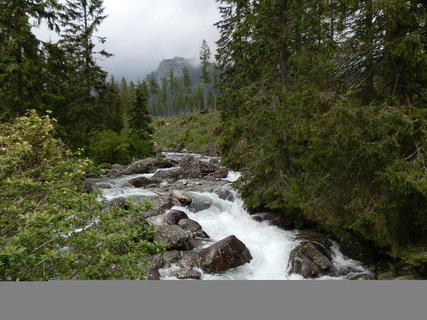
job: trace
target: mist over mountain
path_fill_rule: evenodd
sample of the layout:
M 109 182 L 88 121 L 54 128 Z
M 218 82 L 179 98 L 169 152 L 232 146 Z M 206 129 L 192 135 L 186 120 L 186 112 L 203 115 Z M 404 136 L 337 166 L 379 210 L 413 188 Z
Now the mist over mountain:
M 171 59 L 165 59 L 161 61 L 157 69 L 152 73 L 159 84 L 163 78 L 169 78 L 169 73 L 171 69 L 175 77 L 178 81 L 182 80 L 183 76 L 183 68 L 185 67 L 188 69 L 192 85 L 193 86 L 197 84 L 202 82 L 201 78 L 202 74 L 201 66 L 200 62 L 195 59 L 191 59 L 180 57 L 175 57 Z M 151 73 L 144 79 L 148 82 L 151 75 Z M 210 71 L 212 71 L 210 67 Z

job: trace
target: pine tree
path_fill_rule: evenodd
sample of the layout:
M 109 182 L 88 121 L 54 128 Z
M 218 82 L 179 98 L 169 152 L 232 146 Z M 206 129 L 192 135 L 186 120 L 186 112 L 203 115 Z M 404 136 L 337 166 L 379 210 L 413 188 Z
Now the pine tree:
M 159 86 L 157 81 L 155 77 L 153 71 L 150 75 L 149 80 L 148 86 L 149 86 L 150 97 L 149 101 L 150 109 L 151 114 L 153 115 L 155 114 L 155 110 L 157 106 L 159 97 Z
M 103 108 L 108 106 L 100 105 L 97 100 L 102 92 L 106 92 L 105 87 L 107 73 L 100 68 L 96 62 L 97 56 L 104 57 L 109 57 L 112 55 L 104 50 L 99 51 L 95 51 L 95 37 L 101 43 L 105 43 L 105 38 L 96 36 L 96 32 L 99 26 L 106 17 L 104 14 L 103 0 L 67 0 L 65 6 L 61 21 L 63 28 L 61 35 L 60 45 L 66 52 L 73 66 L 73 71 L 69 76 L 70 103 L 66 106 L 67 110 L 65 118 L 60 119 L 60 124 L 66 127 L 69 132 L 69 142 L 75 146 L 81 145 L 86 143 L 90 133 L 98 128 L 103 127 L 98 120 L 99 114 L 103 113 Z M 75 129 L 77 124 L 78 130 Z
M 211 52 L 209 47 L 206 41 L 203 38 L 202 44 L 200 50 L 200 59 L 202 67 L 202 73 L 201 77 L 203 81 L 204 85 L 204 111 L 208 110 L 208 86 L 211 81 L 209 71 L 208 69 L 210 65 L 209 61 L 211 56 Z
M 191 81 L 188 68 L 184 66 L 182 71 L 183 77 L 184 96 L 184 109 L 187 114 L 189 111 L 188 103 L 190 91 L 191 89 Z
M 28 107 L 42 109 L 44 105 L 42 97 L 45 91 L 43 82 L 44 59 L 41 49 L 41 43 L 31 31 L 33 21 L 35 21 L 39 26 L 41 22 L 46 21 L 50 29 L 58 32 L 58 27 L 56 23 L 58 5 L 56 1 L 38 0 L 34 1 L 22 0 L 0 1 L 0 112 L 6 112 L 13 116 L 22 115 Z
M 132 108 L 130 111 L 129 127 L 134 130 L 140 133 L 143 138 L 149 130 L 150 132 L 149 125 L 151 122 L 151 118 L 148 111 L 149 90 L 146 82 L 142 82 L 137 85 L 135 96 L 135 100 Z

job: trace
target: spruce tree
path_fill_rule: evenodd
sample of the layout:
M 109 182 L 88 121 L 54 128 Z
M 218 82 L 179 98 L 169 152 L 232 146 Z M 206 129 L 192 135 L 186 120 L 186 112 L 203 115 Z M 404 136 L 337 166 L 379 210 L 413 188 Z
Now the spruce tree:
M 63 28 L 61 35 L 60 46 L 66 51 L 74 70 L 69 76 L 70 103 L 66 107 L 67 110 L 65 118 L 60 119 L 60 123 L 67 128 L 69 140 L 74 146 L 85 144 L 90 133 L 98 128 L 106 126 L 99 123 L 98 118 L 101 113 L 104 112 L 103 107 L 108 107 L 98 103 L 97 100 L 102 92 L 105 92 L 105 84 L 107 73 L 98 66 L 96 62 L 97 56 L 106 58 L 112 55 L 104 50 L 98 51 L 95 50 L 95 37 L 101 43 L 105 43 L 105 38 L 96 35 L 99 26 L 106 17 L 104 14 L 103 0 L 67 0 L 65 6 L 61 21 Z M 78 130 L 75 129 L 77 124 Z
M 150 128 L 151 118 L 148 111 L 149 91 L 148 87 L 145 81 L 140 83 L 139 83 L 136 89 L 134 103 L 131 110 L 130 109 L 129 126 L 130 128 L 138 132 L 142 137 L 146 137 L 147 132 L 151 130 Z
M 206 111 L 208 108 L 208 86 L 211 81 L 209 72 L 208 67 L 209 69 L 210 64 L 209 60 L 211 56 L 211 52 L 209 47 L 206 41 L 203 38 L 202 44 L 200 48 L 200 59 L 202 68 L 202 72 L 201 79 L 203 80 L 204 86 L 204 110 Z
M 38 25 L 46 21 L 50 29 L 58 32 L 58 27 L 56 23 L 58 5 L 55 1 L 39 0 L 34 1 L 22 0 L 0 1 L 0 113 L 4 112 L 8 113 L 12 116 L 22 115 L 28 107 L 40 109 L 44 109 L 43 96 L 45 91 L 44 86 L 44 72 L 45 62 L 41 48 L 41 43 L 31 31 L 34 22 Z
M 191 81 L 188 68 L 184 66 L 182 70 L 183 76 L 184 97 L 184 109 L 187 114 L 189 111 L 188 103 L 190 91 L 191 89 Z

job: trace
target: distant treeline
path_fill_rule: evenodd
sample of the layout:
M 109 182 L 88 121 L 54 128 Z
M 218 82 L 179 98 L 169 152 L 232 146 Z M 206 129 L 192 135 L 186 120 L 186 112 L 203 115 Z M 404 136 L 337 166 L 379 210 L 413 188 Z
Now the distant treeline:
M 205 40 L 203 40 L 200 50 L 200 56 L 201 66 L 193 69 L 190 76 L 190 70 L 185 64 L 179 72 L 175 72 L 171 66 L 167 75 L 158 79 L 153 72 L 149 75 L 145 81 L 129 82 L 123 77 L 119 83 L 112 77 L 109 83 L 117 89 L 121 94 L 125 109 L 131 109 L 135 99 L 136 88 L 141 87 L 146 96 L 148 103 L 147 107 L 149 112 L 152 116 L 175 116 L 205 110 L 217 110 L 222 108 L 219 102 L 220 91 L 218 87 L 218 68 L 216 64 L 209 61 L 211 55 L 210 50 Z M 194 74 L 199 75 L 198 79 L 194 77 Z

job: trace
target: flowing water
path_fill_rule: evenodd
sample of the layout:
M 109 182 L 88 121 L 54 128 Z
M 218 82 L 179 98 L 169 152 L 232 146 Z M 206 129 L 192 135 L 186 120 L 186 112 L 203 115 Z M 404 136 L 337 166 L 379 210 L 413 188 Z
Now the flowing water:
M 230 172 L 227 178 L 223 179 L 224 184 L 221 188 L 228 188 L 233 195 L 233 201 L 220 199 L 216 193 L 208 192 L 197 192 L 193 191 L 187 192 L 195 202 L 200 202 L 210 207 L 194 213 L 185 207 L 177 206 L 171 209 L 178 209 L 185 212 L 189 218 L 198 222 L 211 238 L 201 242 L 195 250 L 199 250 L 233 234 L 246 245 L 253 257 L 251 262 L 220 274 L 207 274 L 198 269 L 202 274 L 202 280 L 291 280 L 304 279 L 300 276 L 288 273 L 287 268 L 290 252 L 301 241 L 296 239 L 297 231 L 286 231 L 267 222 L 259 222 L 253 219 L 245 209 L 242 201 L 231 187 L 231 183 L 239 178 L 239 173 Z M 143 176 L 150 178 L 153 174 L 139 174 L 141 175 L 128 176 L 104 181 L 99 185 L 108 200 L 119 196 L 126 197 L 153 197 L 157 195 L 151 191 L 133 187 L 127 182 L 133 178 Z M 344 276 L 324 276 L 316 279 L 345 279 L 352 275 L 370 273 L 359 262 L 349 259 L 342 255 L 337 244 L 332 247 L 334 268 L 338 271 L 351 270 Z M 160 270 L 163 279 L 174 279 L 168 275 L 178 267 L 172 265 L 172 268 Z M 174 153 L 165 153 L 166 158 L 179 160 L 185 155 Z M 203 161 L 210 161 L 210 157 L 194 155 Z

